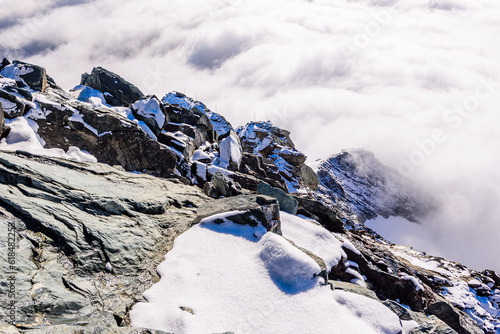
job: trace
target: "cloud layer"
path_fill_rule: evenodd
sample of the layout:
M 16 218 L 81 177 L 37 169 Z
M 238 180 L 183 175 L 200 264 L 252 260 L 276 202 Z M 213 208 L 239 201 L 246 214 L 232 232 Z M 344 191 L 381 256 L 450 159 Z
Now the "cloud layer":
M 236 126 L 254 119 L 269 120 L 292 131 L 293 142 L 313 160 L 330 155 L 344 148 L 361 147 L 371 150 L 385 163 L 400 169 L 429 189 L 443 201 L 443 210 L 426 223 L 437 239 L 428 242 L 428 247 L 480 270 L 491 266 L 500 271 L 500 262 L 495 255 L 500 253 L 500 168 L 500 136 L 498 132 L 500 99 L 500 21 L 500 4 L 493 0 L 419 0 L 408 2 L 393 0 L 338 1 L 322 0 L 228 1 L 133 0 L 125 2 L 116 0 L 20 0 L 3 4 L 0 16 L 0 55 L 32 62 L 44 66 L 57 83 L 68 89 L 78 84 L 82 73 L 91 71 L 93 66 L 102 66 L 118 73 L 145 92 L 160 95 L 175 89 L 197 98 L 224 115 Z

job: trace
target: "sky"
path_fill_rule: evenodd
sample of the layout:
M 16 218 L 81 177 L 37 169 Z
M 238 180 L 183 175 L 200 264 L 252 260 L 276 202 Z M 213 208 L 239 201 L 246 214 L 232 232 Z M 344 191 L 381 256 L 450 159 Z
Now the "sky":
M 498 130 L 500 99 L 500 2 L 493 0 L 419 0 L 409 1 L 387 0 L 256 0 L 252 1 L 230 0 L 131 0 L 126 2 L 115 0 L 0 0 L 0 56 L 27 61 L 43 66 L 61 87 L 69 89 L 79 84 L 81 74 L 99 65 L 115 72 L 136 85 L 145 93 L 161 96 L 173 90 L 183 92 L 205 103 L 209 108 L 222 114 L 235 126 L 254 120 L 270 120 L 277 126 L 288 129 L 298 149 L 305 152 L 311 162 L 350 148 L 364 148 L 374 152 L 379 159 L 428 190 L 441 204 L 440 211 L 422 222 L 435 238 L 421 238 L 420 248 L 425 247 L 451 259 L 461 261 L 475 269 L 495 268 L 500 272 L 500 223 L 500 134 Z

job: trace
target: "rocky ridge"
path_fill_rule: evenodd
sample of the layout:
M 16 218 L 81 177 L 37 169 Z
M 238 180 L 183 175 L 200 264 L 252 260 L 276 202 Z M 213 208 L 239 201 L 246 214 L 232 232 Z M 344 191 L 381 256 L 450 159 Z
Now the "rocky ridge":
M 218 212 L 243 211 L 232 219 L 243 224 L 254 224 L 257 217 L 273 231 L 279 234 L 277 203 L 291 211 L 316 220 L 342 240 L 345 255 L 336 267 L 326 268 L 322 259 L 307 250 L 303 250 L 321 264 L 329 283 L 335 288 L 365 295 L 384 303 L 404 321 L 415 321 L 417 325 L 409 333 L 498 333 L 500 329 L 500 276 L 493 271 L 475 272 L 461 265 L 390 243 L 363 227 L 363 220 L 378 216 L 399 215 L 415 221 L 432 208 L 432 200 L 404 184 L 393 171 L 379 163 L 372 154 L 362 151 L 343 152 L 324 161 L 317 168 L 317 174 L 305 164 L 306 156 L 295 148 L 289 132 L 266 122 L 252 122 L 235 130 L 223 116 L 209 110 L 204 104 L 177 92 L 169 93 L 161 99 L 151 95 L 147 96 L 120 76 L 99 67 L 82 76 L 81 85 L 66 93 L 38 66 L 4 60 L 0 68 L 0 148 L 7 149 L 24 139 L 16 131 L 17 122 L 26 122 L 43 149 L 68 156 L 76 150 L 92 156 L 97 162 L 80 162 L 25 152 L 0 153 L 0 225 L 5 231 L 14 226 L 17 238 L 15 275 L 18 300 L 15 327 L 0 326 L 4 332 L 40 333 L 49 330 L 60 333 L 84 332 L 137 333 L 144 330 L 130 328 L 128 314 L 132 305 L 143 300 L 142 293 L 158 279 L 155 269 L 178 235 L 205 216 Z M 2 247 L 2 273 L 11 273 L 6 247 Z M 1 277 L 2 295 L 7 295 L 9 287 L 7 277 Z M 264 200 L 252 195 L 256 192 L 276 198 Z M 3 310 L 0 319 L 8 319 L 8 310 Z
M 363 223 L 367 220 L 373 219 L 380 215 L 386 218 L 390 216 L 398 216 L 403 217 L 413 222 L 417 222 L 433 211 L 436 207 L 437 200 L 407 179 L 399 175 L 397 171 L 383 164 L 375 158 L 373 153 L 359 149 L 345 151 L 314 163 L 314 167 L 319 179 L 319 184 L 317 195 L 322 201 L 337 209 L 349 224 L 358 228 L 363 228 Z

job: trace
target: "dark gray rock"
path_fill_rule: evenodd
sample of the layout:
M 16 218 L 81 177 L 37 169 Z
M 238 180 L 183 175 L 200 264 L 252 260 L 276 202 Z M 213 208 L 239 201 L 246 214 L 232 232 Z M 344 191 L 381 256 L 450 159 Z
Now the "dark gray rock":
M 76 146 L 95 156 L 99 162 L 122 166 L 125 170 L 134 171 L 139 171 L 163 177 L 172 177 L 178 159 L 172 151 L 147 135 L 137 124 L 109 109 L 93 109 L 87 104 L 74 100 L 70 102 L 68 97 L 60 96 L 65 92 L 49 89 L 46 98 L 56 102 L 50 103 L 38 101 L 41 115 L 37 115 L 32 119 L 39 125 L 38 134 L 46 143 L 46 148 L 60 148 L 66 151 L 71 146 Z
M 460 334 L 479 334 L 484 333 L 470 317 L 466 314 L 455 308 L 449 303 L 443 299 L 438 299 L 438 300 L 429 305 L 424 311 L 428 314 L 432 314 L 439 318 Z
M 331 286 L 333 290 L 340 290 L 348 292 L 354 293 L 365 296 L 378 301 L 379 300 L 376 294 L 371 290 L 352 283 L 340 281 L 329 280 L 328 282 Z
M 382 303 L 397 314 L 400 320 L 407 321 L 413 320 L 419 325 L 408 333 L 416 334 L 431 333 L 456 334 L 454 333 L 458 333 L 441 320 L 434 315 L 430 315 L 430 316 L 420 312 L 414 312 L 410 310 L 398 303 L 392 300 L 386 300 Z
M 2 135 L 5 128 L 5 118 L 3 109 L 2 104 L 0 101 L 0 138 L 4 137 Z
M 203 219 L 218 214 L 233 211 L 243 211 L 243 213 L 237 213 L 226 218 L 236 223 L 246 225 L 256 226 L 259 222 L 269 231 L 274 232 L 281 235 L 281 225 L 279 217 L 279 205 L 277 199 L 263 195 L 238 195 L 240 196 L 229 197 L 216 200 L 199 207 L 197 211 L 197 216 L 193 223 L 198 223 Z
M 80 84 L 88 86 L 98 90 L 102 92 L 108 104 L 116 106 L 128 106 L 132 103 L 145 97 L 144 94 L 135 86 L 118 75 L 101 67 L 97 67 L 92 70 L 91 74 L 86 73 L 82 75 Z
M 279 202 L 280 206 L 280 210 L 284 211 L 293 215 L 297 214 L 298 206 L 298 201 L 292 196 L 286 193 L 282 190 L 278 188 L 274 188 L 263 182 L 258 185 L 257 192 L 261 194 L 276 198 Z
M 243 155 L 239 170 L 239 172 L 244 174 L 249 175 L 257 179 L 267 183 L 273 187 L 279 188 L 286 191 L 287 189 L 286 183 L 283 180 L 278 171 L 278 168 L 273 164 L 269 164 L 265 162 L 263 156 L 245 152 L 243 152 Z
M 15 270 L 16 274 L 16 323 L 24 328 L 37 329 L 37 319 L 43 319 L 47 325 L 61 325 L 86 326 L 91 330 L 112 325 L 128 325 L 128 311 L 135 302 L 142 300 L 141 294 L 157 279 L 156 267 L 163 260 L 163 256 L 173 245 L 173 240 L 181 233 L 188 229 L 196 215 L 196 208 L 210 200 L 196 188 L 146 175 L 136 175 L 100 163 L 79 163 L 65 160 L 21 154 L 0 153 L 0 234 L 6 237 L 8 226 L 15 226 L 17 241 Z M 0 247 L 0 282 L 6 282 L 4 275 L 12 270 L 7 260 L 7 247 Z M 0 307 L 0 319 L 6 319 L 5 309 Z
M 152 95 L 137 101 L 131 105 L 131 109 L 133 114 L 136 118 L 145 122 L 147 126 L 151 129 L 155 136 L 159 135 L 169 121 L 164 106 L 156 96 Z
M 238 171 L 241 163 L 242 157 L 242 149 L 239 137 L 232 129 L 223 135 L 219 136 L 219 166 L 227 169 L 233 171 Z
M 348 150 L 332 156 L 320 162 L 317 171 L 320 183 L 319 192 L 323 197 L 324 201 L 332 207 L 338 207 L 343 217 L 349 220 L 351 216 L 356 216 L 360 222 L 375 218 L 379 215 L 386 218 L 390 216 L 400 216 L 414 222 L 423 217 L 433 210 L 436 202 L 431 195 L 427 194 L 416 185 L 411 183 L 408 179 L 400 175 L 398 171 L 386 166 L 376 159 L 373 153 L 363 150 Z
M 207 141 L 211 143 L 214 142 L 214 134 L 212 129 L 204 126 L 196 125 L 195 126 L 183 123 L 168 123 L 165 127 L 164 131 L 174 133 L 178 131 L 188 136 L 193 140 L 196 147 L 199 147 Z M 202 120 L 202 118 L 199 119 Z
M 223 173 L 219 171 L 220 172 L 216 172 L 212 179 L 212 183 L 214 188 L 214 191 L 217 197 L 227 197 L 236 196 L 242 194 L 242 189 L 240 185 L 227 177 Z
M 193 155 L 196 149 L 196 145 L 193 139 L 186 135 L 180 132 L 174 132 L 176 133 L 168 132 L 163 132 L 158 135 L 158 142 L 170 147 L 181 153 L 185 160 L 188 162 Z
M 298 196 L 294 196 L 299 204 L 299 208 L 298 212 L 304 215 L 315 219 L 319 222 L 326 228 L 330 231 L 335 232 L 341 233 L 345 231 L 343 222 L 338 218 L 336 213 L 324 204 L 314 199 Z
M 309 188 L 314 191 L 317 191 L 319 186 L 319 178 L 312 168 L 305 164 L 301 164 L 299 171 L 299 176 L 303 183 Z
M 24 102 L 19 98 L 13 94 L 7 92 L 3 90 L 0 90 L 0 102 L 3 106 L 4 113 L 6 119 L 12 119 L 24 115 L 27 110 L 29 110 L 29 106 L 27 109 Z
M 11 63 L 13 64 L 8 64 L 1 69 L 0 73 L 2 76 L 16 80 L 18 87 L 26 87 L 39 92 L 45 92 L 47 85 L 47 77 L 45 69 L 39 66 L 31 64 L 16 60 Z

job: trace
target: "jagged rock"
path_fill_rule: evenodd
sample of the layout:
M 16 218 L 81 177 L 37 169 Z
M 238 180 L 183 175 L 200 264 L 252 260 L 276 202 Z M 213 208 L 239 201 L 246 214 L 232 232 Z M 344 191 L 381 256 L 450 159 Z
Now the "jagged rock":
M 434 333 L 453 334 L 457 332 L 454 330 L 441 320 L 434 315 L 430 315 L 430 316 L 420 312 L 414 312 L 410 310 L 398 303 L 392 300 L 386 300 L 382 303 L 389 308 L 395 313 L 396 313 L 401 320 L 405 321 L 409 321 L 414 320 L 419 326 L 413 329 L 409 333 L 413 334 Z
M 212 128 L 208 127 L 204 125 L 195 125 L 195 126 L 183 123 L 168 123 L 165 127 L 164 131 L 173 133 L 177 132 L 181 132 L 186 135 L 193 139 L 195 146 L 199 147 L 207 141 L 211 143 L 214 142 L 214 136 Z M 204 118 L 200 118 L 200 120 L 207 120 L 206 115 Z
M 108 104 L 116 106 L 128 106 L 132 103 L 145 97 L 144 94 L 135 86 L 118 75 L 101 67 L 97 67 L 92 70 L 91 74 L 86 73 L 82 75 L 80 84 L 83 85 L 89 86 L 102 92 Z
M 216 172 L 212 179 L 213 191 L 218 198 L 222 196 L 227 197 L 236 196 L 242 194 L 242 190 L 240 185 L 227 177 L 220 171 Z M 208 195 L 210 194 L 205 193 Z M 211 191 L 208 192 L 211 193 Z
M 219 166 L 226 169 L 233 171 L 237 171 L 240 166 L 242 158 L 242 150 L 240 140 L 238 136 L 235 132 L 231 130 L 225 134 L 219 137 L 219 148 L 220 146 L 219 155 Z
M 4 131 L 5 127 L 5 120 L 4 113 L 1 101 L 0 103 L 0 140 L 3 136 L 2 135 Z
M 10 61 L 6 58 L 3 58 L 1 63 L 0 64 L 0 71 L 5 67 L 9 65 L 10 65 Z
M 305 174 L 308 182 L 315 188 L 314 176 L 311 176 L 308 169 L 302 167 L 306 158 L 304 154 L 295 149 L 295 147 L 289 136 L 290 132 L 273 126 L 271 122 L 251 122 L 236 130 L 241 140 L 243 151 L 249 153 L 261 156 L 271 162 L 275 167 L 282 180 L 286 184 L 287 189 L 290 193 L 299 191 L 300 189 L 307 190 L 303 187 L 308 187 L 302 179 L 302 174 Z
M 235 223 L 247 225 L 256 226 L 260 223 L 269 231 L 274 232 L 281 235 L 281 226 L 279 218 L 279 202 L 274 198 L 263 195 L 238 195 L 240 196 L 229 197 L 216 200 L 199 207 L 197 211 L 197 216 L 193 223 L 198 223 L 203 219 L 218 214 L 235 211 L 244 212 L 225 217 Z
M 318 163 L 317 172 L 320 181 L 319 192 L 327 198 L 332 207 L 338 205 L 346 218 L 350 215 L 355 215 L 361 221 L 372 219 L 380 215 L 384 217 L 395 216 L 400 216 L 414 222 L 428 214 L 434 207 L 432 197 L 421 190 L 415 185 L 410 183 L 407 179 L 399 175 L 398 172 L 380 163 L 371 152 L 360 150 L 349 150 L 333 156 Z
M 278 155 L 284 159 L 287 162 L 293 166 L 298 167 L 305 163 L 306 159 L 306 156 L 302 153 L 298 151 L 294 150 L 287 150 L 283 149 L 279 151 Z
M 299 176 L 302 181 L 304 184 L 306 186 L 312 190 L 317 192 L 319 185 L 319 178 L 312 168 L 305 164 L 303 164 L 302 166 L 301 164 Z
M 342 281 L 330 280 L 327 283 L 331 285 L 333 290 L 341 290 L 358 294 L 365 296 L 378 301 L 379 300 L 376 294 L 371 290 L 367 288 L 362 287 L 356 284 L 346 282 Z
M 143 171 L 155 175 L 166 177 L 171 176 L 177 163 L 177 158 L 173 152 L 148 136 L 137 124 L 109 109 L 93 109 L 87 104 L 76 101 L 71 101 L 60 91 L 49 89 L 46 98 L 56 102 L 37 100 L 40 109 L 28 116 L 38 124 L 38 134 L 45 142 L 47 148 L 60 148 L 66 151 L 71 145 L 87 151 L 96 157 L 98 161 L 114 165 L 120 165 L 128 171 Z
M 483 333 L 472 319 L 470 319 L 467 315 L 456 309 L 446 301 L 443 299 L 441 299 L 431 304 L 425 309 L 426 313 L 435 315 L 443 321 L 460 334 L 479 334 Z
M 24 115 L 25 111 L 25 104 L 18 98 L 15 95 L 8 93 L 4 90 L 0 90 L 0 102 L 3 106 L 5 118 L 12 119 Z
M 483 270 L 483 275 L 484 275 L 490 278 L 494 281 L 495 285 L 490 288 L 496 288 L 500 287 L 500 275 L 494 271 L 492 270 L 485 270 L 484 272 Z
M 245 174 L 252 176 L 271 185 L 272 186 L 284 190 L 288 189 L 287 188 L 286 184 L 281 177 L 278 172 L 278 168 L 273 164 L 265 164 L 264 159 L 261 155 L 257 155 L 247 152 L 243 152 L 242 160 L 240 165 L 239 172 Z
M 15 80 L 19 88 L 20 87 L 26 87 L 39 92 L 44 92 L 47 87 L 47 77 L 45 69 L 39 66 L 26 63 L 18 60 L 14 60 L 11 64 L 4 66 L 0 72 L 3 77 L 9 78 Z
M 169 121 L 165 110 L 162 104 L 157 97 L 153 95 L 154 96 L 148 96 L 142 99 L 137 101 L 131 105 L 131 107 L 133 114 L 136 118 L 145 122 L 147 126 L 151 129 L 153 133 L 157 136 L 159 135 L 167 123 Z
M 210 200 L 196 188 L 146 175 L 136 175 L 100 163 L 79 163 L 60 159 L 0 152 L 0 232 L 6 236 L 8 226 L 15 226 L 18 238 L 16 254 L 16 323 L 25 327 L 35 329 L 36 319 L 43 319 L 46 325 L 68 324 L 93 328 L 105 327 L 111 324 L 128 325 L 128 311 L 133 303 L 141 299 L 141 293 L 151 285 L 156 274 L 156 267 L 163 259 L 163 255 L 172 247 L 175 237 L 190 227 L 196 208 Z M 6 282 L 4 275 L 10 271 L 7 259 L 7 247 L 0 247 L 0 281 Z M 0 319 L 6 319 L 5 308 L 0 308 Z M 112 273 L 105 269 L 108 263 L 112 266 Z
M 169 132 L 163 132 L 159 134 L 158 139 L 159 142 L 176 150 L 177 150 L 188 162 L 193 155 L 196 149 L 196 145 L 192 139 L 186 135 L 179 131 L 173 133 Z
M 216 133 L 213 138 L 223 135 L 233 129 L 230 123 L 221 115 L 208 109 L 204 104 L 189 97 L 184 94 L 177 92 L 172 92 L 167 94 L 163 97 L 162 102 L 166 105 L 167 111 L 173 122 L 182 123 L 186 123 L 194 126 L 194 123 L 199 123 L 198 116 L 204 119 L 203 115 L 206 116 L 206 120 L 201 121 L 211 128 Z M 207 119 L 210 122 L 206 122 Z
M 284 211 L 293 215 L 297 214 L 298 206 L 298 201 L 292 196 L 286 193 L 282 190 L 278 188 L 274 188 L 266 183 L 262 182 L 258 185 L 257 192 L 261 194 L 276 198 L 279 202 L 280 206 L 280 210 Z
M 339 232 L 341 233 L 345 231 L 343 223 L 337 216 L 335 212 L 322 203 L 316 200 L 304 197 L 294 196 L 299 204 L 299 208 L 298 212 L 304 215 L 315 219 L 319 222 L 326 228 L 330 231 L 335 232 Z

